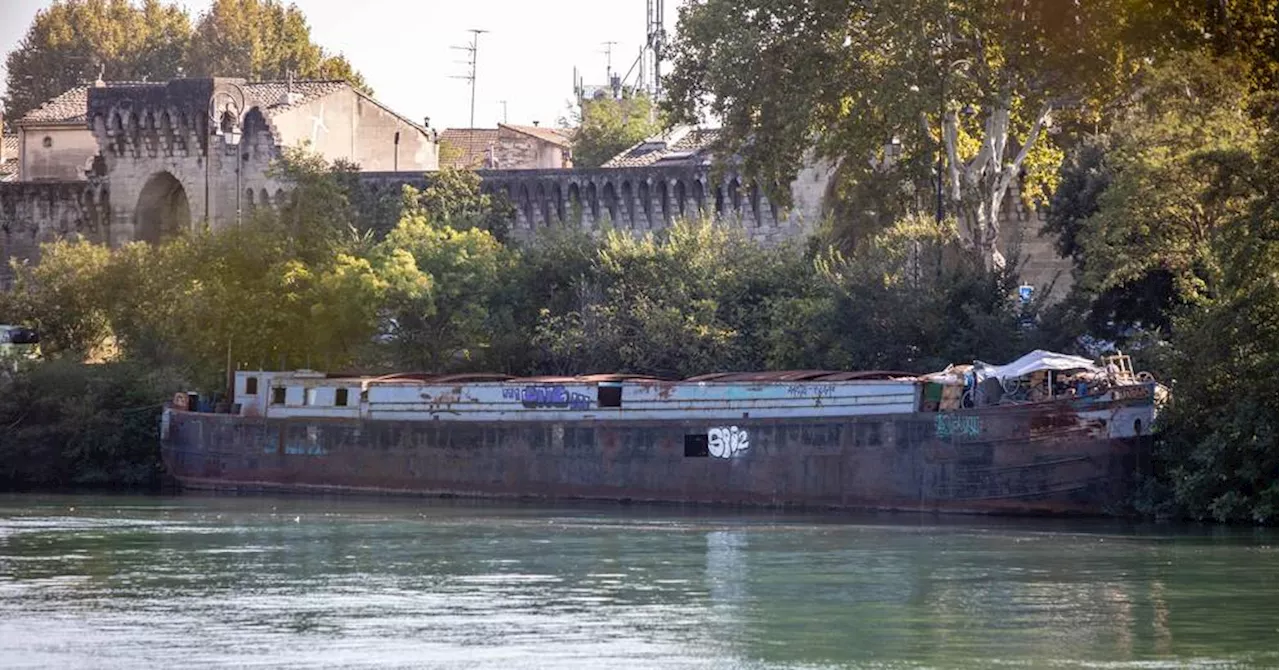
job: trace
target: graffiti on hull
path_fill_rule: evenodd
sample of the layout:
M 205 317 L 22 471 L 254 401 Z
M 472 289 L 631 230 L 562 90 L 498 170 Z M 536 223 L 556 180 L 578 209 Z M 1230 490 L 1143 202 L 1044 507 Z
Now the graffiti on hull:
M 708 430 L 708 452 L 710 456 L 728 459 L 747 451 L 750 446 L 748 432 L 735 426 L 715 427 Z
M 517 401 L 527 408 L 547 408 L 581 410 L 591 409 L 592 398 L 587 394 L 570 391 L 563 385 L 537 385 L 518 388 L 504 388 L 502 392 L 504 399 Z

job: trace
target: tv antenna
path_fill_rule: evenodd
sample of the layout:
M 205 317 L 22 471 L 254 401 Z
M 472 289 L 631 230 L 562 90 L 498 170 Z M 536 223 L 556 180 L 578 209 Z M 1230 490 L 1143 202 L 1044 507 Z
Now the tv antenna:
M 605 46 L 604 52 L 606 55 L 606 82 L 611 82 L 612 70 L 611 65 L 612 47 L 619 43 L 615 41 L 606 41 L 601 43 Z
M 469 67 L 466 75 L 455 76 L 451 77 L 468 80 L 471 88 L 470 115 L 469 127 L 474 128 L 475 101 L 478 43 L 479 35 L 490 31 L 482 29 L 469 29 L 473 36 L 470 44 L 462 46 L 450 46 L 451 49 L 460 50 L 468 52 L 468 59 L 464 61 L 456 61 Z
M 623 78 L 623 82 L 632 81 L 632 74 L 637 72 L 637 76 L 630 88 L 633 92 L 642 91 L 648 94 L 655 101 L 661 99 L 661 65 L 666 44 L 666 33 L 664 25 L 664 0 L 646 0 L 646 32 L 645 43 L 640 49 L 637 57 Z

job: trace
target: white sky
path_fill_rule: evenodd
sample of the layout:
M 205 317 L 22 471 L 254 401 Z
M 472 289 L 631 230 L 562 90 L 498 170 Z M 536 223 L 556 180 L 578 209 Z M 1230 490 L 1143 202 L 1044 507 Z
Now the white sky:
M 449 48 L 469 43 L 471 27 L 492 31 L 480 37 L 475 110 L 476 127 L 492 127 L 503 119 L 502 100 L 506 100 L 509 123 L 552 125 L 564 114 L 573 95 L 572 76 L 575 65 L 584 73 L 585 84 L 605 84 L 605 41 L 613 41 L 613 68 L 625 73 L 637 56 L 645 34 L 645 0 L 330 0 L 293 0 L 308 18 L 314 41 L 331 52 L 341 52 L 361 71 L 381 102 L 417 122 L 430 115 L 433 128 L 467 127 L 471 95 L 467 80 L 450 78 L 466 74 L 467 52 Z M 0 52 L 6 55 L 20 43 L 37 11 L 52 4 L 52 0 L 0 0 Z M 674 33 L 679 0 L 667 0 L 664 13 L 669 39 Z M 193 18 L 210 6 L 208 0 L 178 0 Z M 3 64 L 0 60 L 0 91 L 3 86 Z

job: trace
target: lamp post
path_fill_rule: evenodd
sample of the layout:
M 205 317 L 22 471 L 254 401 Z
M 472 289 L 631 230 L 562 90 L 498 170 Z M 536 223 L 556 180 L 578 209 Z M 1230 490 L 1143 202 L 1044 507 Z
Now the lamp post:
M 210 224 L 210 165 L 212 157 L 213 137 L 222 137 L 225 146 L 237 149 L 240 142 L 242 136 L 241 115 L 244 109 L 245 98 L 243 90 L 237 84 L 220 84 L 211 94 L 208 107 L 208 126 L 210 130 L 206 160 L 206 177 L 205 214 L 206 224 Z M 241 222 L 241 158 L 236 150 L 236 222 L 238 226 Z
M 242 162 L 238 148 L 242 134 L 241 119 L 245 104 L 245 96 L 242 88 L 235 84 L 216 85 L 210 96 L 208 108 L 208 124 L 209 132 L 207 140 L 206 161 L 205 217 L 207 226 L 211 223 L 209 218 L 210 204 L 210 166 L 213 155 L 213 142 L 215 137 L 222 137 L 225 146 L 235 149 L 236 197 L 236 222 L 238 227 L 241 223 L 241 176 Z M 234 399 L 234 377 L 232 353 L 232 336 L 229 328 L 227 335 L 227 356 L 226 367 L 228 404 Z

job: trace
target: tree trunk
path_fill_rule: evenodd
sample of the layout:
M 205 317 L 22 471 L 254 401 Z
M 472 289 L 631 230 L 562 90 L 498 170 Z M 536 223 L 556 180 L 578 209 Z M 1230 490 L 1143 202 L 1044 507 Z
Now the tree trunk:
M 952 109 L 944 117 L 943 132 L 948 164 L 947 174 L 949 197 L 958 221 L 962 240 L 971 250 L 980 255 L 988 270 L 1004 267 L 1005 259 L 999 248 L 1000 217 L 1004 201 L 1028 154 L 1048 120 L 1052 107 L 1048 103 L 1043 106 L 1024 142 L 1011 163 L 1005 165 L 1004 158 L 1007 149 L 1011 109 L 1011 95 L 1006 92 L 989 112 L 985 122 L 979 152 L 967 162 L 959 157 L 957 145 L 959 126 L 958 112 Z

